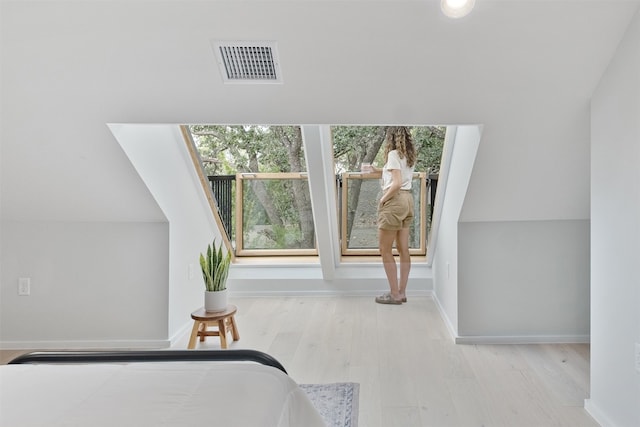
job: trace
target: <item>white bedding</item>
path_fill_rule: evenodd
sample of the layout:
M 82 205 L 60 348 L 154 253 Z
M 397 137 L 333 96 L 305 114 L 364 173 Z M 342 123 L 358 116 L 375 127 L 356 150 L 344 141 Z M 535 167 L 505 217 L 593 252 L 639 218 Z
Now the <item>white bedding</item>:
M 126 364 L 34 365 L 0 365 L 0 426 L 14 427 L 33 426 L 153 426 L 304 427 L 326 426 L 306 395 L 291 378 L 276 368 L 250 363 L 214 362 L 145 362 Z

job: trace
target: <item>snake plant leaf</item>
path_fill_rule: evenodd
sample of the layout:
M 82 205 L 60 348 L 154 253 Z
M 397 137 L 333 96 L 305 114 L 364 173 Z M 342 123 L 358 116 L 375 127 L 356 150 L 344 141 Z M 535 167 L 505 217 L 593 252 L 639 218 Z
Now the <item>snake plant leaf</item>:
M 226 282 L 228 275 L 231 259 L 231 252 L 227 251 L 226 256 L 223 253 L 222 244 L 217 248 L 215 238 L 212 243 L 207 246 L 206 256 L 200 253 L 200 264 L 205 284 L 205 289 L 208 291 L 221 291 L 226 289 Z
M 219 253 L 219 259 L 222 259 L 216 268 L 214 283 L 214 287 L 216 291 L 221 291 L 226 289 L 226 282 L 228 275 L 230 262 L 231 258 L 231 254 L 228 252 L 226 257 L 223 257 L 221 253 Z

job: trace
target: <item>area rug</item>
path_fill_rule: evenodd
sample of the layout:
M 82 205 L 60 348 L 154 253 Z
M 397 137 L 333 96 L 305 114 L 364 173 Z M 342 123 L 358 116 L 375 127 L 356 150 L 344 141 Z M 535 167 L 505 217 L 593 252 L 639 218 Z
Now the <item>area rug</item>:
M 313 384 L 301 384 L 300 386 L 307 394 L 315 407 L 321 415 L 328 427 L 357 427 L 358 419 L 359 387 L 359 383 L 353 383 L 347 382 L 345 383 Z

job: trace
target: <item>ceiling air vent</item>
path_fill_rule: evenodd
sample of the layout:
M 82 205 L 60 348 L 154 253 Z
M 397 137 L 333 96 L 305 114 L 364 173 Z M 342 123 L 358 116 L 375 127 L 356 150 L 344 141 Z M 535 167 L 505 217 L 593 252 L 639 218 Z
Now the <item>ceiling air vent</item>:
M 240 41 L 230 42 L 219 42 L 213 42 L 213 47 L 216 55 L 222 76 L 225 83 L 282 83 L 282 79 L 277 54 L 276 43 L 263 41 L 257 42 Z

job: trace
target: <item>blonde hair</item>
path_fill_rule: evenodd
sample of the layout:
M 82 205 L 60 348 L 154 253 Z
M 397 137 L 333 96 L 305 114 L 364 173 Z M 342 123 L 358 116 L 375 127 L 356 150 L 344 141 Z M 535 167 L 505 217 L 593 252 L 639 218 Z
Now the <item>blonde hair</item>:
M 409 128 L 405 126 L 391 126 L 387 128 L 385 139 L 385 147 L 384 158 L 386 163 L 388 157 L 388 153 L 393 150 L 397 150 L 400 158 L 406 158 L 407 166 L 412 167 L 415 165 L 416 159 L 415 149 L 412 137 Z

